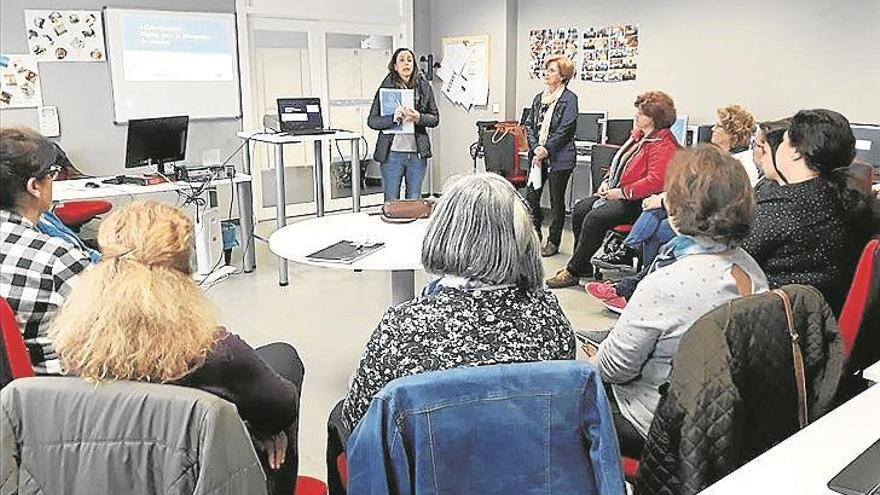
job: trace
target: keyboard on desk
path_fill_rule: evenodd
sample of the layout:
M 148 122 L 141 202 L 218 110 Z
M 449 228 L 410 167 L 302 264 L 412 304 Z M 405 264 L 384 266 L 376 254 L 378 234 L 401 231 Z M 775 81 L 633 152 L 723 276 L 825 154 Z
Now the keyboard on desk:
M 123 184 L 139 185 L 144 186 L 149 184 L 148 178 L 133 176 L 119 175 L 100 181 L 104 184 L 122 185 Z

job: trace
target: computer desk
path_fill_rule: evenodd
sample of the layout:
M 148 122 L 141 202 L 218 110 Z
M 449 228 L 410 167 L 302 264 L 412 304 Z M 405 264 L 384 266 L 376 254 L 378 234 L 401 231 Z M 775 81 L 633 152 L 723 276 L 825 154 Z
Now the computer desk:
M 340 131 L 328 134 L 306 135 L 291 135 L 258 131 L 241 131 L 236 134 L 241 139 L 250 140 L 273 145 L 275 154 L 276 214 L 276 230 L 286 227 L 286 199 L 283 146 L 289 144 L 306 143 L 313 143 L 315 151 L 314 178 L 314 193 L 317 216 L 322 217 L 325 213 L 323 186 L 323 161 L 322 146 L 324 142 L 341 141 L 347 141 L 351 142 L 352 160 L 352 197 L 353 205 L 352 210 L 355 214 L 360 211 L 361 192 L 360 187 L 360 171 L 359 142 L 362 136 L 358 133 L 345 131 Z M 287 259 L 278 257 L 278 278 L 280 287 L 288 285 Z M 250 147 L 246 145 L 244 149 L 244 173 L 251 173 L 251 164 Z
M 53 200 L 58 202 L 82 200 L 115 198 L 122 197 L 136 197 L 141 195 L 166 192 L 191 191 L 201 187 L 203 183 L 173 182 L 166 182 L 152 185 L 114 184 L 104 184 L 100 181 L 111 177 L 96 177 L 92 178 L 57 181 L 53 182 Z M 212 185 L 218 186 L 235 184 L 238 198 L 239 219 L 244 247 L 243 266 L 243 272 L 253 272 L 255 268 L 254 225 L 252 183 L 252 177 L 247 174 L 237 173 L 232 179 L 226 178 L 217 178 L 212 181 Z M 94 188 L 86 187 L 87 182 L 98 183 L 99 187 Z
M 702 495 L 748 494 L 801 495 L 837 493 L 826 487 L 829 481 L 860 454 L 880 438 L 880 422 L 877 417 L 880 410 L 880 385 L 875 385 L 835 409 L 701 492 Z

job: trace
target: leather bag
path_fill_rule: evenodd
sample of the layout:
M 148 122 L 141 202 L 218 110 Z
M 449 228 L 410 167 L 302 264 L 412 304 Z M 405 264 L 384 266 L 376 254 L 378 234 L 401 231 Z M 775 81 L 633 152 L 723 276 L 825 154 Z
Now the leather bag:
M 419 219 L 428 218 L 432 212 L 434 203 L 430 201 L 422 199 L 408 199 L 404 200 L 394 200 L 387 202 L 383 205 L 380 213 L 383 221 L 390 223 L 409 223 Z

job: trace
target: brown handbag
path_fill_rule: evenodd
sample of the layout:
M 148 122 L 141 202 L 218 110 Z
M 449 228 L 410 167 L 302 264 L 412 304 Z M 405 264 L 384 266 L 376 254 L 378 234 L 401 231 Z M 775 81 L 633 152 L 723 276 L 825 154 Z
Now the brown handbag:
M 493 143 L 499 142 L 504 138 L 506 134 L 513 134 L 515 142 L 515 148 L 517 152 L 528 152 L 528 145 L 525 128 L 515 121 L 500 121 L 495 126 L 495 132 L 493 135 Z
M 807 399 L 806 383 L 804 361 L 799 341 L 799 336 L 795 328 L 792 307 L 788 294 L 781 289 L 774 289 L 772 292 L 781 298 L 785 310 L 787 322 L 787 329 L 791 342 L 795 379 L 798 397 L 798 419 L 800 428 L 806 427 L 809 423 Z
M 390 223 L 406 223 L 413 222 L 419 219 L 427 218 L 431 215 L 434 203 L 430 201 L 421 199 L 394 200 L 386 202 L 382 207 L 380 214 L 383 221 Z

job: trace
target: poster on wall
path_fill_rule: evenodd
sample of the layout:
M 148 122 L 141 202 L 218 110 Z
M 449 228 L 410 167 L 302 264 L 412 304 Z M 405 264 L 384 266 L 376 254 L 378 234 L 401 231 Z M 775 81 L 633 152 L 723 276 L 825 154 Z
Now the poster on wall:
M 39 62 L 66 62 L 73 61 L 102 62 L 106 60 L 104 37 L 100 11 L 74 10 L 25 10 L 25 29 L 27 34 L 30 53 L 35 56 Z
M 599 27 L 590 27 L 582 30 L 580 80 L 594 82 L 614 82 L 631 81 L 636 79 L 637 61 L 639 42 L 639 26 L 634 24 L 627 24 Z
M 40 77 L 37 62 L 34 56 L 26 54 L 0 54 L 0 108 L 18 108 L 37 107 L 42 105 L 42 99 L 40 85 Z
M 576 73 L 579 57 L 579 28 L 575 27 L 564 28 L 531 30 L 529 36 L 529 49 L 530 53 L 529 74 L 532 79 L 542 79 L 544 75 L 544 65 L 548 57 L 559 54 L 565 56 L 576 65 Z

